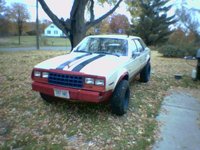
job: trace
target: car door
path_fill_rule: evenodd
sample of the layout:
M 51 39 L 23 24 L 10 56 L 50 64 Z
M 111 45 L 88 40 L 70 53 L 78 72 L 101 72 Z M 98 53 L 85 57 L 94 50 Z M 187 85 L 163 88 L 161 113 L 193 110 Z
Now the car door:
M 140 54 L 139 59 L 140 65 L 140 69 L 142 69 L 146 63 L 147 62 L 147 58 L 148 52 L 145 48 L 145 46 L 141 40 L 139 39 L 135 39 L 134 41 Z
M 131 57 L 129 61 L 128 68 L 129 74 L 131 78 L 135 76 L 136 74 L 140 69 L 140 58 L 139 60 L 140 56 L 140 52 L 139 52 L 137 47 L 134 41 L 134 39 L 130 40 L 129 44 L 131 53 Z

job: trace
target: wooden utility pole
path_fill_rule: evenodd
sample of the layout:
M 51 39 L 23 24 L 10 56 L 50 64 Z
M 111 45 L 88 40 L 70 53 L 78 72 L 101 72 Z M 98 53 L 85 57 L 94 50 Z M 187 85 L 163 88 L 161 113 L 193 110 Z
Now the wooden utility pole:
M 38 51 L 40 49 L 39 42 L 39 25 L 38 12 L 38 0 L 36 0 L 36 47 Z
M 197 51 L 196 57 L 197 61 L 197 72 L 196 79 L 199 80 L 200 80 L 200 49 L 198 50 Z

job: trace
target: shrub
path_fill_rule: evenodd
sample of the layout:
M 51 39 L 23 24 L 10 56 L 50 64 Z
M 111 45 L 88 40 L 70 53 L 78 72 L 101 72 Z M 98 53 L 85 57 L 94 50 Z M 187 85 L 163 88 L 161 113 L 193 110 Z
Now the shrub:
M 195 56 L 196 54 L 196 52 L 199 47 L 199 43 L 196 41 L 200 41 L 198 39 L 199 36 L 195 34 L 195 33 L 191 31 L 187 33 L 181 29 L 179 28 L 173 32 L 169 37 L 168 43 L 165 45 L 158 48 L 158 51 L 165 57 L 178 57 L 191 56 Z
M 181 57 L 181 53 L 177 48 L 176 46 L 172 45 L 167 44 L 169 45 L 164 45 L 158 48 L 158 51 L 162 54 L 163 54 L 164 57 Z
M 34 30 L 26 32 L 27 34 L 28 35 L 33 36 L 31 35 L 36 35 L 36 31 Z
M 163 54 L 164 57 L 178 57 L 191 56 L 195 56 L 196 54 L 196 52 L 197 48 L 193 45 L 188 44 L 187 46 L 178 46 L 170 44 L 165 44 L 167 45 L 164 45 L 158 48 L 158 51 L 162 54 Z

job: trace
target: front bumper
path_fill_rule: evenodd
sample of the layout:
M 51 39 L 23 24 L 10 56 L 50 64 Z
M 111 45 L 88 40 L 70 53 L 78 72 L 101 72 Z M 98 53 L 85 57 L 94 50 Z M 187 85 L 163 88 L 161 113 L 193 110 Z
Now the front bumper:
M 33 82 L 32 85 L 32 90 L 52 96 L 54 96 L 54 89 L 66 90 L 69 91 L 70 99 L 70 100 L 79 101 L 88 102 L 99 103 L 104 101 L 108 101 L 112 94 L 112 91 L 101 92 L 93 91 L 84 90 L 80 89 L 77 89 L 62 87 L 54 85 L 46 84 L 45 83 Z

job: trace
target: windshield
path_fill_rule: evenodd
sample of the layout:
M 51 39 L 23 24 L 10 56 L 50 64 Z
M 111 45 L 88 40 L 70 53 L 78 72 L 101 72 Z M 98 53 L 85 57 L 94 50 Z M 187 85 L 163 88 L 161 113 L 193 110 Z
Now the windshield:
M 75 52 L 81 52 L 96 53 L 113 54 L 111 55 L 125 56 L 127 55 L 127 51 L 128 47 L 127 40 L 122 39 L 108 38 L 102 38 L 90 37 L 92 38 L 87 38 L 83 40 L 79 46 L 75 49 Z

